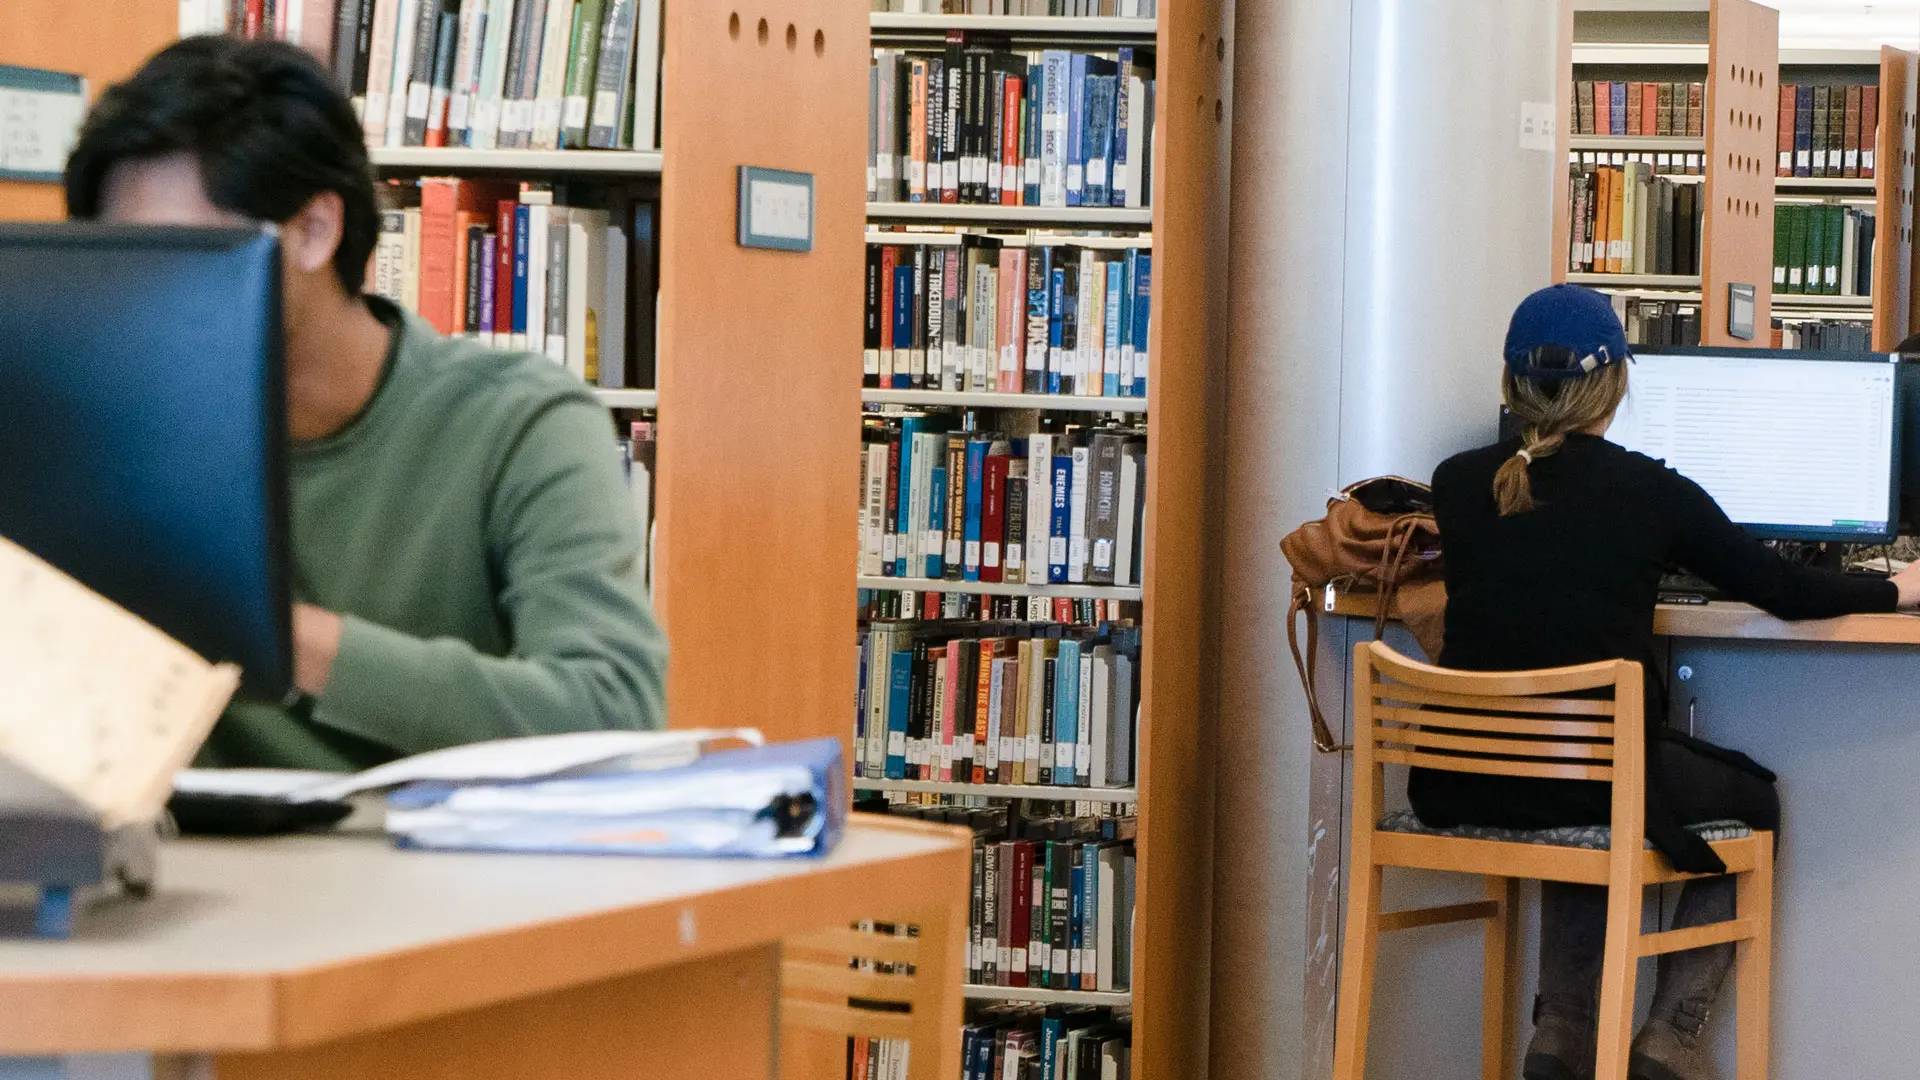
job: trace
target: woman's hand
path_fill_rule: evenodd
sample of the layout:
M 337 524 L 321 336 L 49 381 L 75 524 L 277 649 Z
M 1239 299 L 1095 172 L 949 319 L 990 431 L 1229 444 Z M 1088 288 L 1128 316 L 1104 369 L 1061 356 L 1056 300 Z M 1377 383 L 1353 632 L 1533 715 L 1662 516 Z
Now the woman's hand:
M 1920 561 L 1916 561 L 1898 572 L 1891 577 L 1892 582 L 1897 586 L 1899 594 L 1899 607 L 1903 610 L 1910 610 L 1920 609 Z

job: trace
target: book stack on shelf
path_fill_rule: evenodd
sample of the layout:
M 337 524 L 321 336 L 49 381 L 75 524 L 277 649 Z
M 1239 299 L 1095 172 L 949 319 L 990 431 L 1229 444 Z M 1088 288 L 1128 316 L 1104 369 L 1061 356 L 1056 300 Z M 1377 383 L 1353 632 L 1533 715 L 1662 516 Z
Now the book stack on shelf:
M 1775 207 L 1773 288 L 1776 298 L 1798 296 L 1870 297 L 1872 281 L 1872 253 L 1876 224 L 1874 212 L 1834 203 L 1810 204 L 1782 204 Z
M 373 291 L 422 316 L 443 334 L 469 337 L 490 346 L 542 353 L 593 385 L 610 389 L 652 385 L 656 342 L 657 204 L 650 197 L 607 188 L 570 192 L 545 183 L 512 183 L 445 176 L 381 184 L 381 231 L 370 277 Z
M 1068 626 L 1062 624 L 909 622 L 874 622 L 863 632 L 860 647 L 861 681 L 855 720 L 856 781 L 908 780 L 950 785 L 960 794 L 968 784 L 1084 790 L 1039 792 L 1036 796 L 1100 803 L 1103 789 L 1127 789 L 1135 778 L 1139 651 L 1139 627 L 1128 624 Z
M 296 41 L 330 63 L 341 86 L 351 95 L 370 146 L 545 150 L 657 148 L 661 9 L 656 0 L 182 0 L 180 33 L 231 33 Z
M 1149 59 L 1124 45 L 1111 55 L 1058 49 L 1023 52 L 970 43 L 956 31 L 941 49 L 876 49 L 871 72 L 868 202 L 1044 207 L 1141 208 L 1151 203 L 1155 83 Z
M 1637 347 L 1696 346 L 1700 344 L 1700 305 L 1696 302 L 1657 299 L 1648 297 L 1614 295 L 1613 305 L 1623 324 L 1629 343 Z
M 1645 163 L 1631 162 L 1621 165 L 1574 163 L 1570 168 L 1570 270 L 1582 274 L 1695 275 L 1699 274 L 1699 246 L 1705 209 L 1701 186 L 1656 175 Z
M 869 588 L 967 593 L 1028 592 L 1045 595 L 1052 586 L 1090 586 L 1112 591 L 1107 599 L 1136 598 L 1142 578 L 1146 437 L 1139 428 L 1057 424 L 1052 416 L 1039 417 L 1037 428 L 1022 436 L 975 429 L 948 411 L 926 410 L 870 418 L 863 427 L 860 585 Z
M 1575 106 L 1570 117 L 1577 135 L 1657 137 L 1702 137 L 1703 129 L 1704 84 L 1700 82 L 1672 82 L 1581 80 L 1575 83 Z
M 1783 178 L 1874 178 L 1878 132 L 1878 85 L 1800 84 L 1780 83 L 1777 176 Z
M 863 379 L 865 387 L 1010 394 L 1045 394 L 1144 399 L 1148 391 L 1151 320 L 1151 250 L 1145 246 L 1116 247 L 1127 240 L 1032 239 L 969 231 L 943 234 L 905 233 L 868 245 Z

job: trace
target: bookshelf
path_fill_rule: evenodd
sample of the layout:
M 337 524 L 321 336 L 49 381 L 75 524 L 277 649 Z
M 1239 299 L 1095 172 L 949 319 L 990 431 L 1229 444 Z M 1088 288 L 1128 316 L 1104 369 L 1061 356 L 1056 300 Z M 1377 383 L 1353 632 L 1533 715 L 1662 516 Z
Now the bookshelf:
M 874 44 L 927 45 L 955 30 L 1001 46 L 1106 51 L 1121 45 L 1153 49 L 1157 84 L 1151 206 L 1138 209 L 869 203 L 870 243 L 933 244 L 925 231 L 877 231 L 874 226 L 904 224 L 1004 230 L 1011 245 L 1024 229 L 1147 230 L 1141 237 L 1028 236 L 1026 244 L 1151 248 L 1153 255 L 1151 342 L 1152 367 L 1146 398 L 1027 394 L 967 394 L 867 388 L 860 395 L 869 407 L 986 409 L 1028 415 L 1044 412 L 1128 413 L 1147 430 L 1142 583 L 1137 587 L 986 585 L 861 576 L 852 584 L 862 589 L 943 589 L 1139 601 L 1143 605 L 1135 785 L 1124 790 L 1018 785 L 992 786 L 856 779 L 858 789 L 1016 799 L 1131 802 L 1136 820 L 1137 884 L 1130 994 L 968 986 L 971 999 L 1131 1007 L 1133 1076 L 1149 1080 L 1191 1075 L 1205 1062 L 1208 973 L 1212 746 L 1203 703 L 1206 454 L 1211 438 L 1206 357 L 1216 345 L 1212 327 L 1224 272 L 1226 71 L 1229 54 L 1220 0 L 1162 0 L 1157 21 L 874 13 L 870 22 Z
M 917 577 L 855 576 L 856 588 L 880 590 L 1016 596 L 1039 596 L 1068 599 L 1138 601 L 1144 597 L 1141 587 L 1123 586 L 1067 585 L 1054 584 L 1038 585 L 1018 583 L 944 580 Z
M 1916 57 L 1897 49 L 1780 49 L 1776 16 L 1740 0 L 1682 1 L 1662 6 L 1579 4 L 1580 32 L 1608 40 L 1573 42 L 1565 53 L 1568 75 L 1562 89 L 1571 103 L 1575 78 L 1629 79 L 1689 79 L 1706 82 L 1706 130 L 1699 140 L 1572 134 L 1562 139 L 1568 152 L 1634 153 L 1701 152 L 1706 164 L 1703 176 L 1673 179 L 1699 182 L 1704 199 L 1699 278 L 1569 273 L 1556 264 L 1556 279 L 1591 285 L 1618 296 L 1699 306 L 1703 343 L 1725 345 L 1768 344 L 1766 329 L 1776 310 L 1791 325 L 1797 320 L 1862 322 L 1870 317 L 1872 347 L 1890 349 L 1916 324 L 1912 285 L 1911 150 Z M 1776 176 L 1779 84 L 1878 85 L 1878 165 L 1872 177 Z M 1872 210 L 1875 220 L 1870 297 L 1776 292 L 1771 273 L 1775 207 L 1833 205 Z M 1757 291 L 1756 341 L 1736 340 L 1726 331 L 1727 284 L 1751 282 Z M 1553 250 L 1565 253 L 1570 229 L 1557 223 Z M 1620 40 L 1643 30 L 1669 40 L 1641 43 Z

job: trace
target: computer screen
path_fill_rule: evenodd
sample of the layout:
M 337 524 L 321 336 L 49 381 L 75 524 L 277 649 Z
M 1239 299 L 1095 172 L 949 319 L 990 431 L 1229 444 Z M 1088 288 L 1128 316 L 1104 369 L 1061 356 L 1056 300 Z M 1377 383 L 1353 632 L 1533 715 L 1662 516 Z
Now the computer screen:
M 1617 444 L 1659 459 L 1702 486 L 1731 518 L 1762 538 L 1866 543 L 1887 542 L 1898 532 L 1899 386 L 1897 358 L 1881 353 L 1836 354 L 1734 349 L 1667 349 L 1637 355 L 1629 371 L 1629 393 L 1606 437 Z
M 291 678 L 278 241 L 263 230 L 141 227 L 79 224 L 0 226 L 0 533 L 212 660 L 239 663 L 248 695 L 273 699 L 283 694 Z

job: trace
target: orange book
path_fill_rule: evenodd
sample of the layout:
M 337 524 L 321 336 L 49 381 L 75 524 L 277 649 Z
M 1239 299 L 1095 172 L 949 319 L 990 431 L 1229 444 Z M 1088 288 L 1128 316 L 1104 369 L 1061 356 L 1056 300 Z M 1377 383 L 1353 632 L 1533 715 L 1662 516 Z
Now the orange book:
M 1628 272 L 1630 268 L 1626 241 L 1625 200 L 1627 185 L 1630 181 L 1624 168 L 1617 166 L 1613 169 L 1609 214 L 1609 271 L 1616 273 Z
M 1611 166 L 1601 165 L 1594 170 L 1593 244 L 1592 271 L 1598 273 L 1610 272 L 1612 264 L 1609 258 L 1611 248 L 1609 244 L 1614 170 Z
M 1859 175 L 1862 179 L 1874 177 L 1875 155 L 1879 127 L 1878 115 L 1877 86 L 1863 87 L 1862 95 L 1860 129 L 1860 154 Z
M 910 201 L 939 201 L 925 199 L 928 188 L 928 145 L 927 132 L 928 100 L 928 64 L 924 59 L 914 59 L 910 63 L 908 134 L 909 146 L 908 183 Z
M 464 334 L 466 323 L 466 305 L 468 277 L 470 272 L 469 259 L 468 229 L 475 219 L 475 213 L 462 209 L 455 214 L 451 329 L 449 333 Z
M 1641 124 L 1640 135 L 1656 135 L 1658 131 L 1658 121 L 1660 113 L 1658 91 L 1661 84 L 1653 82 L 1642 83 Z
M 418 313 L 444 335 L 464 332 L 464 278 L 456 282 L 457 266 L 465 261 L 466 235 L 459 222 L 459 214 L 483 215 L 501 198 L 511 196 L 512 186 L 447 177 L 421 178 L 420 299 Z
M 1793 175 L 1793 160 L 1797 91 L 1796 84 L 1783 84 L 1779 86 L 1778 126 L 1776 143 L 1777 153 L 1776 176 L 1789 177 Z
M 996 342 L 996 389 L 1002 393 L 1020 393 L 1022 386 L 1021 348 L 1025 340 L 1025 295 L 1027 249 L 1019 247 L 1003 247 L 1000 252 L 998 283 Z

